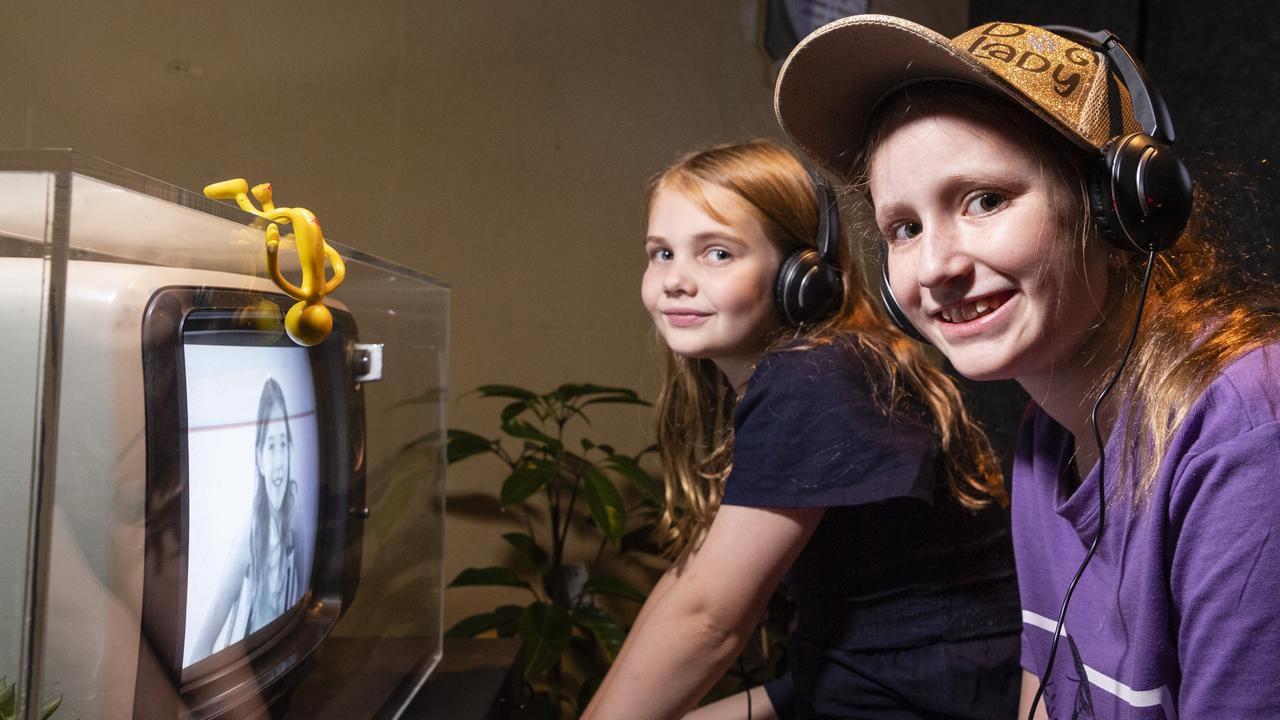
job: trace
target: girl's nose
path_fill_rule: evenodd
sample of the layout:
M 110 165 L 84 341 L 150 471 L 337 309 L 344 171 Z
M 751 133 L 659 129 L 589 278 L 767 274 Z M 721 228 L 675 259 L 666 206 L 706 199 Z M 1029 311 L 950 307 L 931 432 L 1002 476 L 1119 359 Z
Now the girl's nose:
M 668 295 L 691 295 L 696 293 L 696 285 L 693 280 L 693 273 L 681 261 L 672 261 L 663 279 L 663 290 Z
M 972 270 L 972 261 L 965 249 L 965 245 L 958 229 L 946 223 L 929 228 L 920 240 L 916 269 L 918 282 L 921 287 L 934 289 L 944 286 L 959 278 L 968 276 Z

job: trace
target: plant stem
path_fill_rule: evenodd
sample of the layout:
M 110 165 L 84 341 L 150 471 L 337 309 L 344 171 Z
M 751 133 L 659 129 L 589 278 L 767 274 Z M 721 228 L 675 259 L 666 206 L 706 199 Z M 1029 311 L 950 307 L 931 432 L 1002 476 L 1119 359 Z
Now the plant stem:
M 571 528 L 573 511 L 582 481 L 582 477 L 580 475 L 575 479 L 563 529 L 563 533 L 560 539 L 560 544 L 562 547 L 567 544 L 567 536 Z
M 560 520 L 560 510 L 558 499 L 550 486 L 558 484 L 555 480 L 547 483 L 546 489 L 550 513 L 552 552 L 551 564 L 544 582 L 544 586 L 553 603 L 556 602 L 561 593 L 559 589 L 563 554 L 563 545 L 559 536 Z

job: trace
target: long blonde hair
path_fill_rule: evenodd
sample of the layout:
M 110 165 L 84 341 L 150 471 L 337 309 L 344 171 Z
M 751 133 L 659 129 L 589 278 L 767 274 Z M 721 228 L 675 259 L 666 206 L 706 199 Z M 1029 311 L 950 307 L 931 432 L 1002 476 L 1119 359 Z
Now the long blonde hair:
M 902 335 L 872 302 L 841 229 L 838 253 L 844 280 L 844 298 L 841 308 L 831 317 L 810 327 L 784 329 L 771 339 L 765 352 L 784 348 L 797 350 L 840 341 L 856 344 L 867 362 L 868 378 L 885 412 L 922 412 L 939 438 L 944 475 L 952 495 L 968 509 L 1008 501 L 999 466 L 984 433 L 972 420 L 954 383 L 926 355 L 919 345 Z M 678 356 L 666 349 L 666 378 L 658 402 L 658 446 L 664 470 L 666 506 L 658 528 L 673 556 L 700 538 L 715 517 L 723 495 L 724 483 L 732 469 L 733 441 L 732 413 L 736 397 L 722 372 L 709 360 Z M 699 203 L 704 211 L 721 222 L 728 222 L 707 197 L 706 188 L 724 188 L 737 195 L 762 224 L 768 236 L 785 255 L 801 247 L 816 247 L 818 204 L 810 174 L 789 150 L 772 141 L 757 140 L 746 143 L 723 145 L 685 155 L 654 179 L 649 188 L 649 203 L 660 189 L 677 192 Z
M 1136 510 L 1149 498 L 1162 461 L 1192 404 L 1228 364 L 1245 354 L 1280 338 L 1280 292 L 1273 281 L 1239 272 L 1222 258 L 1224 246 L 1216 219 L 1223 211 L 1199 182 L 1194 186 L 1192 219 L 1172 247 L 1156 255 L 1147 303 L 1132 353 L 1112 397 L 1123 396 L 1129 413 L 1125 422 L 1120 469 L 1127 482 L 1113 483 L 1111 498 L 1125 497 Z M 1111 259 L 1107 297 L 1103 304 L 1104 318 L 1112 318 L 1116 327 L 1127 327 L 1135 313 L 1147 256 L 1106 246 L 1090 216 L 1088 178 L 1095 162 L 1037 117 L 996 94 L 957 82 L 937 81 L 909 87 L 881 105 L 870 121 L 867 139 L 855 169 L 855 183 L 865 186 L 867 164 L 887 134 L 910 118 L 945 112 L 959 113 L 985 123 L 1015 129 L 1048 172 L 1055 173 L 1067 189 L 1068 204 L 1056 210 L 1063 236 L 1078 239 L 1066 252 L 1081 252 L 1090 245 L 1104 245 Z M 1120 361 L 1098 369 L 1093 395 L 1100 393 Z

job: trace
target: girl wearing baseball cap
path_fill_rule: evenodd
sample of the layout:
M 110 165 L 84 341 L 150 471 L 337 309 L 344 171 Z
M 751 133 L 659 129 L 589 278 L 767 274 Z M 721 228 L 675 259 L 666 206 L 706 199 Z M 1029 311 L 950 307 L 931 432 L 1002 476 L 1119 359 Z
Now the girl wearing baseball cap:
M 1280 298 L 1274 286 L 1228 271 L 1204 219 L 1204 202 L 1174 150 L 1172 123 L 1156 88 L 1113 35 L 994 22 L 949 39 L 902 19 L 868 14 L 837 21 L 808 36 L 785 62 L 776 90 L 776 114 L 793 140 L 821 164 L 862 190 L 872 205 L 885 263 L 881 295 L 904 331 L 939 349 L 962 374 L 975 379 L 1016 379 L 1034 399 L 1022 424 L 1012 480 L 1014 544 L 1022 609 L 1023 716 L 1135 718 L 1267 717 L 1280 707 L 1280 548 Z

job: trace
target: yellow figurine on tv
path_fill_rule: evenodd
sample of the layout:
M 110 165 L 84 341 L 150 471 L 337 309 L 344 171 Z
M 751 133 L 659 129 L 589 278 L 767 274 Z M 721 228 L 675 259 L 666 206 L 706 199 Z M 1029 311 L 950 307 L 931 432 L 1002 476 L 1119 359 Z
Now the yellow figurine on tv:
M 332 315 L 324 303 L 324 296 L 333 292 L 345 278 L 345 265 L 340 255 L 324 241 L 320 225 L 315 215 L 307 209 L 298 207 L 275 207 L 270 182 L 254 186 L 251 191 L 243 177 L 207 185 L 203 193 L 213 199 L 234 200 L 241 209 L 270 221 L 266 233 L 266 244 L 268 271 L 275 283 L 286 293 L 299 301 L 290 308 L 285 317 L 285 329 L 292 340 L 301 346 L 314 346 L 323 341 L 332 329 Z M 280 272 L 278 257 L 280 233 L 277 223 L 292 225 L 303 274 L 301 287 L 293 285 Z M 326 281 L 325 276 L 326 257 L 333 267 L 333 276 Z M 249 198 L 249 192 L 262 206 L 260 211 Z

